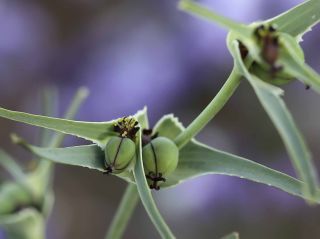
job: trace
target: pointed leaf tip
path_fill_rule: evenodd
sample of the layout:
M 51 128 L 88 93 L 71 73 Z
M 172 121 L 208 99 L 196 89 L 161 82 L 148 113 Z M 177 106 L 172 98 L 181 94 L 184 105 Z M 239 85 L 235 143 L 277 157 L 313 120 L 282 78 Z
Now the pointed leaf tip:
M 318 190 L 318 179 L 316 170 L 308 148 L 302 135 L 298 129 L 291 115 L 284 102 L 274 89 L 278 88 L 265 82 L 264 82 L 256 76 L 251 74 L 247 69 L 241 57 L 239 49 L 239 44 L 236 40 L 230 43 L 230 49 L 233 56 L 239 69 L 252 86 L 262 105 L 270 117 L 281 137 L 286 147 L 288 153 L 298 175 L 304 183 L 302 190 L 305 198 L 312 200 L 318 200 L 317 196 Z
M 308 196 L 303 193 L 302 189 L 306 184 L 290 176 L 245 158 L 218 150 L 193 140 L 186 145 L 180 152 L 179 161 L 177 169 L 168 177 L 166 182 L 161 187 L 171 187 L 177 185 L 193 178 L 211 174 L 225 175 L 242 178 L 267 185 L 272 186 L 290 194 L 303 198 L 307 200 L 311 200 Z M 181 123 L 177 124 L 177 119 L 172 116 L 166 116 L 159 120 L 155 129 L 161 136 L 172 138 L 176 137 L 184 128 Z M 320 196 L 319 194 L 315 202 L 320 203 Z M 320 193 L 317 189 L 318 194 Z

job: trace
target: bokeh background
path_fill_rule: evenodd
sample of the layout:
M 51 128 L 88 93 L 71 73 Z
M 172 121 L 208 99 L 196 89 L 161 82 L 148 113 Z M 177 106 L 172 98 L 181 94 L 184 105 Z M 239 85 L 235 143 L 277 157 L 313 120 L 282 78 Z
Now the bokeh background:
M 164 114 L 173 113 L 186 125 L 198 114 L 215 95 L 226 79 L 232 67 L 232 60 L 225 44 L 226 31 L 215 25 L 195 18 L 177 10 L 177 0 L 152 1 L 148 0 L 0 0 L 0 106 L 7 108 L 39 114 L 41 107 L 40 91 L 47 86 L 56 86 L 60 91 L 59 104 L 62 113 L 78 87 L 87 86 L 92 93 L 79 112 L 77 119 L 91 121 L 103 121 L 131 114 L 147 104 L 152 125 Z M 291 239 L 320 238 L 320 207 L 310 207 L 302 200 L 270 187 L 227 176 L 206 176 L 154 194 L 157 203 L 164 217 L 178 238 L 217 238 L 232 231 L 238 231 L 243 239 Z M 55 176 L 56 201 L 54 211 L 49 221 L 48 239 L 93 238 L 102 239 L 120 200 L 126 184 L 116 177 L 108 177 L 97 172 L 75 167 L 57 165 Z M 295 176 L 279 136 L 248 84 L 244 81 L 230 101 L 214 120 L 198 135 L 198 139 L 210 145 L 251 159 Z M 306 91 L 301 83 L 296 82 L 284 87 L 287 92 L 284 97 L 300 128 L 306 137 L 318 166 L 320 154 L 320 112 L 319 107 L 320 97 L 310 90 Z M 301 0 L 208 0 L 202 2 L 220 13 L 239 21 L 247 23 L 272 17 L 301 2 Z M 32 156 L 9 142 L 9 132 L 17 132 L 35 143 L 39 129 L 0 119 L 0 146 L 18 158 L 22 165 Z M 140 203 L 123 238 L 131 239 L 160 238 Z M 320 67 L 320 56 L 319 52 L 320 30 L 319 26 L 304 37 L 302 45 L 306 53 L 306 59 L 319 73 Z M 77 145 L 85 142 L 69 137 L 64 145 Z

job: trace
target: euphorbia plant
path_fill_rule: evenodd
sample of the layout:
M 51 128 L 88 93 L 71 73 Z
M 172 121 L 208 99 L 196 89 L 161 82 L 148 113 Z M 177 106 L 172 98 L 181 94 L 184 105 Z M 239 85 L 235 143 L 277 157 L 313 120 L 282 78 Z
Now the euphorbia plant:
M 140 196 L 141 201 L 162 238 L 174 238 L 173 234 L 163 219 L 153 200 L 150 189 L 163 189 L 177 185 L 189 179 L 206 174 L 222 174 L 244 178 L 275 187 L 293 195 L 303 198 L 310 203 L 318 204 L 320 200 L 316 171 L 307 146 L 281 96 L 284 92 L 278 86 L 288 83 L 296 78 L 320 94 L 320 76 L 304 62 L 304 56 L 299 42 L 304 33 L 320 21 L 320 0 L 310 0 L 272 19 L 247 25 L 240 24 L 217 14 L 191 1 L 181 1 L 179 5 L 180 9 L 217 23 L 230 31 L 226 42 L 234 60 L 234 67 L 229 77 L 219 92 L 202 112 L 186 128 L 172 115 L 163 116 L 151 130 L 149 125 L 146 108 L 131 116 L 104 122 L 81 122 L 23 113 L 0 108 L 0 116 L 17 121 L 80 137 L 92 142 L 92 144 L 63 148 L 46 148 L 30 145 L 17 136 L 12 137 L 15 142 L 21 144 L 36 155 L 54 162 L 90 168 L 122 178 L 129 184 L 106 238 L 120 238 Z M 193 139 L 223 107 L 238 87 L 243 77 L 251 84 L 258 98 L 273 122 L 283 140 L 299 179 L 290 176 L 239 156 L 215 149 Z M 225 238 L 238 238 L 237 234 L 233 233 Z

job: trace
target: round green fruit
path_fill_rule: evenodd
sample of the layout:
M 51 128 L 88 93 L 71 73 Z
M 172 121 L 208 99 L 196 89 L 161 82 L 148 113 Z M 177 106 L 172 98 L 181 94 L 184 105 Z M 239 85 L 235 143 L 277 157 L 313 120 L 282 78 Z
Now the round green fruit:
M 135 151 L 136 147 L 134 142 L 131 139 L 122 137 L 114 136 L 108 141 L 108 142 L 105 149 L 105 159 L 106 173 L 112 173 L 117 174 L 122 172 L 128 168 L 132 161 L 135 156 Z
M 142 153 L 144 168 L 148 181 L 153 183 L 151 183 L 149 188 L 158 190 L 161 188 L 158 186 L 158 182 L 165 181 L 165 177 L 171 174 L 176 168 L 178 163 L 179 155 L 179 151 L 177 147 L 174 142 L 167 138 L 163 137 L 157 137 L 149 143 L 143 147 Z
M 259 78 L 268 83 L 278 86 L 284 85 L 289 83 L 294 80 L 294 77 L 293 77 L 282 70 L 273 72 L 270 69 L 256 63 L 254 63 L 250 68 L 250 72 L 255 75 Z

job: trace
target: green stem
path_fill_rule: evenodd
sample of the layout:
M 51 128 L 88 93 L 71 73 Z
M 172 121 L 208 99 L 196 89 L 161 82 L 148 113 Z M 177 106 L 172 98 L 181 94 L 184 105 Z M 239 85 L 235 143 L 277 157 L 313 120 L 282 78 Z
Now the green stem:
M 139 197 L 136 186 L 132 184 L 129 184 L 122 199 L 115 216 L 105 237 L 105 239 L 121 239 L 124 232 L 129 220 L 131 217 L 138 202 Z
M 137 159 L 134 168 L 133 172 L 138 191 L 142 203 L 151 220 L 161 236 L 162 239 L 175 239 L 175 237 L 166 223 L 163 218 L 158 209 L 152 196 L 151 190 L 149 188 L 145 174 L 142 157 L 142 134 L 139 130 L 139 145 L 137 153 Z
M 240 23 L 234 21 L 228 18 L 218 14 L 211 10 L 191 0 L 181 0 L 178 5 L 179 9 L 189 13 L 197 17 L 200 17 L 204 19 L 215 23 L 227 29 L 227 30 L 236 32 L 240 35 L 244 37 L 249 37 L 247 36 L 251 35 L 251 30 L 246 26 Z
M 187 143 L 205 127 L 208 123 L 223 107 L 232 95 L 236 89 L 239 85 L 241 78 L 241 76 L 238 71 L 234 68 L 231 73 L 229 77 L 219 92 L 209 104 L 200 114 L 184 131 L 179 134 L 175 140 L 176 144 L 180 149 Z

